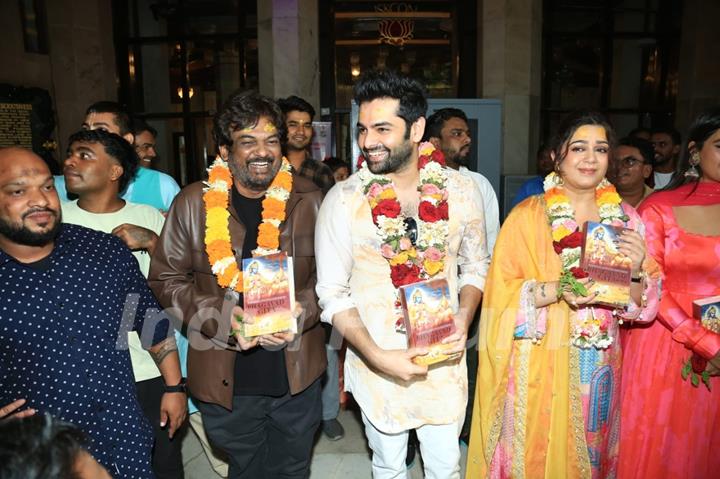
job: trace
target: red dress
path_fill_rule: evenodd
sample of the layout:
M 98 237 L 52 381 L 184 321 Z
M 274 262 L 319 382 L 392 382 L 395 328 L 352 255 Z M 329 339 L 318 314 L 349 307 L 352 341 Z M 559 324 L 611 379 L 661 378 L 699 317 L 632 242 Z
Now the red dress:
M 696 479 L 720 477 L 720 377 L 711 377 L 711 392 L 701 383 L 698 388 L 681 379 L 681 368 L 693 351 L 709 359 L 720 351 L 720 335 L 705 330 L 692 316 L 692 300 L 720 294 L 720 236 L 711 237 L 685 232 L 677 225 L 672 207 L 677 206 L 706 206 L 720 204 L 720 182 L 703 182 L 690 194 L 695 185 L 686 185 L 672 191 L 655 193 L 642 203 L 639 211 L 646 227 L 647 253 L 657 261 L 662 270 L 661 300 L 657 320 L 648 325 L 623 330 L 623 366 L 621 394 L 621 427 L 619 469 L 619 478 L 651 478 Z M 708 215 L 708 221 L 720 222 L 720 218 L 713 218 Z

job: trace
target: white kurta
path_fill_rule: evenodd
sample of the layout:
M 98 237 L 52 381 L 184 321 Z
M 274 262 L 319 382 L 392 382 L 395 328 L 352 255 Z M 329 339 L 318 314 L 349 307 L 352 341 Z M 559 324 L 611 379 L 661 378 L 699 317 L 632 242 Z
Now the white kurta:
M 395 289 L 391 282 L 389 262 L 380 254 L 380 241 L 359 176 L 355 174 L 346 181 L 336 184 L 328 193 L 321 207 L 317 222 L 315 243 L 318 278 L 317 288 L 323 321 L 330 323 L 336 313 L 356 307 L 372 339 L 383 349 L 407 349 L 407 339 L 404 334 L 396 332 Z M 365 414 L 376 428 L 386 433 L 395 433 L 428 424 L 447 424 L 460 420 L 465 411 L 467 396 L 467 373 L 464 359 L 432 365 L 426 378 L 405 382 L 374 372 L 349 346 L 345 363 L 345 389 L 351 392 Z M 453 298 L 453 309 L 457 311 L 459 290 L 467 284 L 482 290 L 489 265 L 485 231 L 483 202 L 479 191 L 471 179 L 453 170 L 447 170 L 449 199 L 449 227 L 448 250 L 444 271 Z
M 461 166 L 458 171 L 462 174 L 472 179 L 479 190 L 483 201 L 485 220 L 485 229 L 487 240 L 488 253 L 492 254 L 500 227 L 499 214 L 499 203 L 495 192 L 491 184 L 487 178 L 481 174 L 470 170 L 468 168 Z

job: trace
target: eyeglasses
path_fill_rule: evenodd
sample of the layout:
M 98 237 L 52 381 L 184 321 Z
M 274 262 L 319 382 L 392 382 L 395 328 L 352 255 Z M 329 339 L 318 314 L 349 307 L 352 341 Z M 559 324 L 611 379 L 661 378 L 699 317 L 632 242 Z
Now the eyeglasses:
M 418 229 L 416 220 L 412 217 L 406 217 L 404 220 L 405 232 L 412 245 L 415 246 L 417 239 Z
M 626 157 L 617 160 L 618 166 L 627 168 L 629 169 L 634 167 L 639 164 L 643 164 L 645 162 L 632 157 Z

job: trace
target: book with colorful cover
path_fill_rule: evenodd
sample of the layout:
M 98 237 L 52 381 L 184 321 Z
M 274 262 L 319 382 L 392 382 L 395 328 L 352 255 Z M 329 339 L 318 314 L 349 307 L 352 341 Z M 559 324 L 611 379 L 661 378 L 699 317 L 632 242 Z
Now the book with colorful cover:
M 693 301 L 693 316 L 700 321 L 702 326 L 706 329 L 715 333 L 720 334 L 720 296 L 713 296 Z
M 692 313 L 694 318 L 698 320 L 703 328 L 720 335 L 720 296 L 713 296 L 694 300 L 692 304 Z M 706 369 L 709 361 L 696 352 L 692 352 L 691 356 L 683 365 L 681 372 L 681 376 L 683 380 L 690 379 L 691 383 L 694 387 L 698 387 L 701 381 L 706 386 L 708 390 L 711 390 L 710 374 Z
M 283 252 L 274 254 L 243 259 L 243 309 L 245 314 L 253 318 L 251 323 L 242 323 L 241 334 L 245 337 L 251 337 L 279 332 L 297 332 L 297 323 L 292 313 L 295 303 L 293 268 L 292 258 Z
M 453 346 L 449 344 L 442 344 L 442 340 L 455 332 L 456 328 L 452 311 L 449 287 L 446 279 L 435 279 L 399 287 L 400 298 L 404 315 L 405 327 L 409 348 L 428 348 L 428 355 L 417 356 L 412 360 L 417 364 L 428 365 L 460 357 L 462 353 L 449 353 L 445 352 Z
M 625 228 L 589 221 L 584 224 L 584 234 L 581 252 L 581 267 L 595 283 L 588 289 L 589 294 L 598 293 L 596 301 L 601 304 L 613 307 L 625 307 L 631 302 L 630 291 L 632 276 L 632 260 L 627 256 L 619 252 L 618 247 L 619 242 L 618 235 Z

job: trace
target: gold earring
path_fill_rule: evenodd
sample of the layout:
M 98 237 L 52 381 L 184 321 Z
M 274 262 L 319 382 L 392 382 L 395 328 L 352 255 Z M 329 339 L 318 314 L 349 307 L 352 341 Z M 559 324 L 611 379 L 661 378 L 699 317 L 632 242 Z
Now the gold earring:
M 689 162 L 690 165 L 683 175 L 687 178 L 692 179 L 696 179 L 700 176 L 698 171 L 696 167 L 700 162 L 700 156 L 698 152 L 694 151 L 691 155 Z

